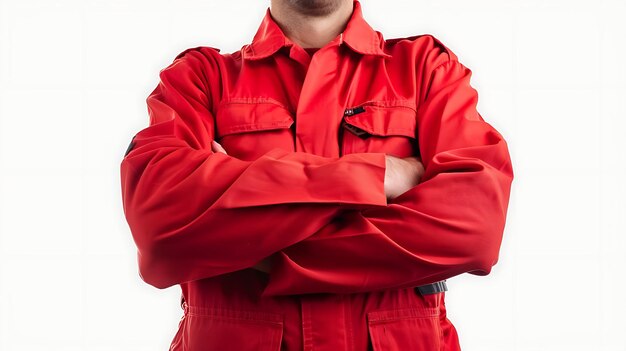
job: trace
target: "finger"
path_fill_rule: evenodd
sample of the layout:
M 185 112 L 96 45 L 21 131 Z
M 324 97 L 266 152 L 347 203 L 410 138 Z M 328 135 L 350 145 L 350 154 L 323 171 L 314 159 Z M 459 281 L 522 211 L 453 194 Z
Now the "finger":
M 212 140 L 212 150 L 215 152 L 221 152 L 227 154 L 226 150 L 217 142 L 214 140 Z

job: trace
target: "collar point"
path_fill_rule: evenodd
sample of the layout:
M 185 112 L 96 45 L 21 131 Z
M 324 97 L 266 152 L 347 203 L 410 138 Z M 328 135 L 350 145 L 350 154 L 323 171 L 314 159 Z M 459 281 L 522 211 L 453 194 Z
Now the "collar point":
M 258 48 L 261 50 L 254 50 L 253 46 L 255 45 L 253 44 L 249 44 L 245 46 L 245 47 L 242 51 L 242 56 L 244 59 L 251 60 L 255 60 L 262 59 L 266 57 L 271 55 L 272 51 L 268 52 L 267 50 L 262 50 L 262 48 Z

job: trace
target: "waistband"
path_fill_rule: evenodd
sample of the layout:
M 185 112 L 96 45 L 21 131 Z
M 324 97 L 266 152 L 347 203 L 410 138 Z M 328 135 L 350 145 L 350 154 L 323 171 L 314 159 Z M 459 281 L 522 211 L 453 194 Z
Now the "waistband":
M 415 287 L 414 290 L 422 295 L 425 295 L 439 293 L 445 291 L 449 291 L 446 284 L 446 280 L 440 281 Z M 180 301 L 181 307 L 184 311 L 187 306 L 187 304 L 184 299 L 184 297 L 181 293 Z

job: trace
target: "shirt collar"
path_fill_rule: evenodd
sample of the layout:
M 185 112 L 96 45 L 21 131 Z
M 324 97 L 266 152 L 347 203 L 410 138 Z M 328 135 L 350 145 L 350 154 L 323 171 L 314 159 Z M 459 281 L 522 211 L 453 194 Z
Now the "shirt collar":
M 363 18 L 360 1 L 353 0 L 353 11 L 349 20 L 341 36 L 340 40 L 354 51 L 362 54 L 375 55 L 386 57 L 392 56 L 384 52 L 382 48 L 384 41 L 381 33 L 374 30 Z M 243 50 L 244 57 L 248 59 L 259 59 L 272 55 L 281 48 L 285 46 L 289 46 L 294 44 L 283 32 L 272 16 L 269 7 L 268 7 L 260 25 L 250 45 L 246 45 Z

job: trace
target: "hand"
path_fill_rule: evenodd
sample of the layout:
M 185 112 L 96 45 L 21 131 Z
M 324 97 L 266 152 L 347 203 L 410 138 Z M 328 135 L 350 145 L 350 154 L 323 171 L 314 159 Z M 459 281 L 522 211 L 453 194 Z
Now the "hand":
M 390 155 L 386 155 L 386 168 L 384 186 L 388 201 L 391 200 L 410 189 L 418 184 L 424 172 L 424 167 L 419 156 L 413 156 L 404 158 L 400 158 Z

